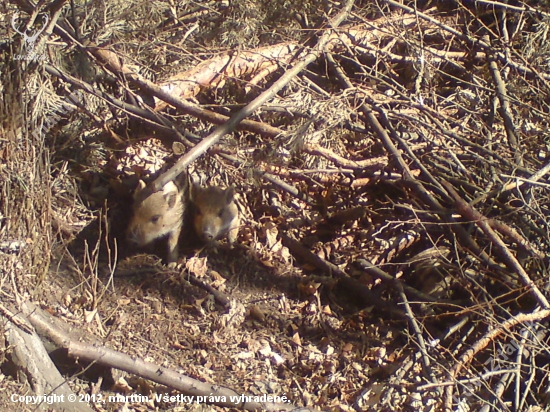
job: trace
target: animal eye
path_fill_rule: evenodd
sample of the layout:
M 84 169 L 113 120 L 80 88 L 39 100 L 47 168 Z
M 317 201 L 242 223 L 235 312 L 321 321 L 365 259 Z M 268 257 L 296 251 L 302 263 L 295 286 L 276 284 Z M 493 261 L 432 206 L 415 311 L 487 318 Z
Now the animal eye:
M 217 217 L 218 216 L 220 218 L 222 218 L 224 210 L 222 208 L 218 213 Z
M 159 220 L 161 216 L 159 215 L 155 215 L 151 217 L 150 222 L 154 224 L 156 224 Z

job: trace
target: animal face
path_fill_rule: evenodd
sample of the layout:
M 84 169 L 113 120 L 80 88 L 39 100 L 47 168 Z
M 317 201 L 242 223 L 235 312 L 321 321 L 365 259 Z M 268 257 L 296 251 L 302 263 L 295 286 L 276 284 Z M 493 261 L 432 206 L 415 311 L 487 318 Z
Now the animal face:
M 134 195 L 134 214 L 127 231 L 128 239 L 139 246 L 144 246 L 161 237 L 168 236 L 168 244 L 169 252 L 168 261 L 173 262 L 177 260 L 177 244 L 183 221 L 184 203 L 182 198 L 182 194 L 174 182 L 169 182 L 159 191 L 151 193 L 150 189 L 146 187 L 145 182 L 141 181 Z
M 237 207 L 234 202 L 234 188 L 223 189 L 216 187 L 212 187 L 202 188 L 193 184 L 191 189 L 190 196 L 194 211 L 193 220 L 195 231 L 202 241 L 207 242 L 213 241 L 226 236 L 231 244 L 236 240 L 239 222 L 238 211 Z

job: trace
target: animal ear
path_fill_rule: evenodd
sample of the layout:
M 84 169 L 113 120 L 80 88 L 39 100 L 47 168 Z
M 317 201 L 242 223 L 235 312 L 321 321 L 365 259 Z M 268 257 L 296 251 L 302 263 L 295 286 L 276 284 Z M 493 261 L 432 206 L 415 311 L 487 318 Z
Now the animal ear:
M 232 202 L 234 198 L 234 192 L 235 190 L 233 186 L 231 186 L 225 190 L 225 195 L 226 203 L 228 204 Z
M 174 207 L 175 204 L 179 195 L 179 191 L 177 187 L 173 181 L 170 181 L 164 185 L 163 190 L 162 188 L 163 195 L 169 207 L 170 208 Z
M 138 182 L 138 185 L 136 189 L 135 190 L 133 195 L 134 199 L 136 199 L 138 194 L 146 187 L 146 185 L 144 181 L 140 179 Z

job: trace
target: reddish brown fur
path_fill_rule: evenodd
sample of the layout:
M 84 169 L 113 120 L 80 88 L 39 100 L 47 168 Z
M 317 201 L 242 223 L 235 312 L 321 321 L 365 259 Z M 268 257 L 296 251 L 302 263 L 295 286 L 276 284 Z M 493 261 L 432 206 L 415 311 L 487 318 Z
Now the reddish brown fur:
M 234 188 L 231 187 L 224 190 L 218 187 L 212 187 L 202 188 L 196 185 L 192 185 L 190 193 L 190 199 L 193 204 L 193 223 L 196 233 L 202 241 L 208 242 L 217 240 L 227 236 L 229 243 L 233 244 L 237 238 L 240 220 L 237 206 L 234 201 Z
M 183 214 L 185 209 L 183 196 L 180 190 L 173 182 L 169 182 L 159 191 L 150 194 L 143 181 L 140 181 L 139 186 L 134 195 L 134 214 L 127 231 L 127 236 L 129 240 L 140 246 L 144 246 L 159 238 L 166 236 L 168 237 L 168 262 L 171 266 L 176 264 L 178 256 L 178 241 L 183 222 Z

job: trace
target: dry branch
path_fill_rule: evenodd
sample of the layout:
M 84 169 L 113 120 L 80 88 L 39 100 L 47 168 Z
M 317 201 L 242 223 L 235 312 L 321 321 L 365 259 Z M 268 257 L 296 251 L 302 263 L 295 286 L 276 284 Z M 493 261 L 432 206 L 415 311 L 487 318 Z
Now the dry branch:
M 384 0 L 386 3 L 406 11 L 411 14 L 418 16 L 422 19 L 430 22 L 444 30 L 473 45 L 474 46 L 479 46 L 485 50 L 491 50 L 491 45 L 485 41 L 480 39 L 474 38 L 468 35 L 458 31 L 428 15 L 405 5 L 392 0 Z M 503 64 L 513 67 L 518 70 L 525 73 L 535 74 L 540 77 L 546 80 L 550 80 L 550 74 L 539 73 L 535 70 L 524 65 L 513 61 L 507 58 L 507 56 L 503 53 L 497 53 L 497 57 L 501 60 Z
M 421 292 L 407 285 L 402 284 L 402 282 L 374 265 L 370 262 L 364 259 L 359 259 L 355 264 L 362 270 L 366 271 L 376 278 L 379 278 L 385 282 L 387 282 L 391 285 L 398 290 L 402 289 L 409 295 L 420 301 L 425 302 L 434 302 L 439 301 L 431 296 Z
M 366 168 L 380 169 L 387 165 L 388 162 L 386 157 L 380 157 L 361 160 L 349 160 L 338 155 L 329 149 L 316 145 L 304 145 L 304 151 L 309 154 L 322 156 L 333 162 L 337 166 L 358 170 L 362 170 Z
M 239 123 L 272 98 L 294 77 L 310 64 L 317 59 L 324 50 L 328 42 L 332 39 L 328 30 L 320 39 L 315 48 L 310 50 L 302 57 L 301 61 L 283 75 L 268 89 L 262 93 L 255 99 L 234 115 L 223 125 L 219 127 L 213 132 L 205 138 L 178 161 L 171 169 L 160 176 L 152 183 L 152 187 L 158 190 L 168 182 L 175 179 L 186 167 L 203 154 L 224 135 L 232 131 Z M 342 11 L 329 21 L 329 26 L 333 28 L 337 27 L 344 19 L 351 10 L 353 4 L 353 0 L 348 0 L 345 5 Z
M 517 273 L 524 284 L 532 293 L 541 306 L 545 309 L 550 308 L 550 304 L 544 295 L 531 279 L 524 269 L 499 236 L 492 229 L 483 215 L 466 203 L 449 183 L 443 181 L 442 183 L 447 191 L 453 198 L 461 215 L 466 218 L 476 223 L 483 231 L 497 248 L 502 258 L 506 264 L 513 272 Z
M 401 318 L 405 317 L 405 313 L 394 304 L 383 300 L 366 286 L 355 280 L 335 265 L 314 254 L 306 248 L 299 242 L 281 233 L 281 237 L 285 246 L 289 248 L 293 255 L 299 259 L 313 265 L 327 274 L 338 278 L 342 285 L 352 290 L 361 295 L 365 302 L 368 302 L 393 314 Z
M 282 410 L 289 411 L 298 409 L 290 404 L 246 402 L 229 402 L 230 397 L 240 398 L 239 394 L 231 389 L 218 385 L 202 382 L 188 377 L 172 370 L 150 362 L 143 361 L 130 356 L 104 347 L 95 339 L 93 344 L 84 342 L 77 336 L 84 336 L 85 334 L 76 330 L 69 332 L 70 328 L 59 320 L 53 319 L 45 312 L 26 301 L 26 314 L 31 324 L 39 330 L 42 336 L 59 348 L 67 349 L 69 356 L 90 362 L 95 362 L 102 365 L 119 369 L 139 376 L 180 391 L 186 395 L 206 397 L 212 396 L 225 397 L 228 402 L 210 402 L 221 406 L 236 407 L 249 411 L 264 410 L 273 411 Z M 314 412 L 314 409 L 300 408 L 300 410 Z M 59 373 L 55 369 L 51 372 L 53 376 Z M 89 410 L 85 406 L 82 410 Z M 47 380 L 50 385 L 51 380 Z
M 496 93 L 500 102 L 500 106 L 499 111 L 504 120 L 504 123 L 509 144 L 514 151 L 514 156 L 517 164 L 522 165 L 523 161 L 519 152 L 518 139 L 516 131 L 516 127 L 513 120 L 508 94 L 497 64 L 492 52 L 488 52 L 488 57 L 489 67 L 495 83 L 496 85 Z
M 197 95 L 205 87 L 217 88 L 222 87 L 228 77 L 240 79 L 251 74 L 263 71 L 266 67 L 277 66 L 284 64 L 290 64 L 292 59 L 295 58 L 295 52 L 301 48 L 298 44 L 278 44 L 251 51 L 241 51 L 226 53 L 203 62 L 190 70 L 178 74 L 160 85 L 160 87 L 171 95 L 183 99 L 188 99 Z M 161 111 L 169 105 L 165 102 L 159 100 L 155 107 L 155 111 Z
M 165 88 L 159 86 L 130 69 L 116 53 L 104 47 L 98 46 L 89 41 L 85 46 L 78 42 L 64 27 L 64 25 L 59 25 L 56 29 L 56 33 L 62 37 L 69 44 L 77 45 L 97 59 L 100 63 L 118 77 L 123 77 L 147 94 L 167 102 L 173 106 L 179 109 L 184 113 L 195 116 L 200 119 L 211 122 L 215 124 L 222 124 L 227 121 L 228 117 L 199 107 L 193 104 L 181 99 L 166 91 Z M 267 136 L 273 137 L 279 135 L 281 131 L 269 125 L 251 120 L 243 120 L 240 126 L 244 129 Z M 158 118 L 151 109 L 146 110 L 140 109 L 135 111 L 145 118 L 154 120 Z M 72 84 L 82 88 L 93 94 L 97 94 L 90 91 L 91 86 L 87 85 L 81 81 L 77 81 L 71 80 Z M 101 92 L 102 97 L 109 102 L 113 103 L 117 100 Z M 65 74 L 55 73 L 59 78 L 70 77 Z M 123 107 L 126 103 L 117 102 L 116 106 Z M 166 121 L 161 122 L 165 125 L 170 123 Z
M 100 48 L 90 48 L 94 56 L 98 58 L 100 62 L 110 69 L 115 74 L 123 75 L 126 78 L 133 81 L 140 89 L 154 96 L 161 96 L 183 112 L 194 116 L 205 121 L 211 122 L 215 124 L 222 124 L 227 121 L 228 117 L 199 107 L 191 103 L 173 97 L 156 85 L 128 68 L 118 59 L 114 53 Z M 163 116 L 148 108 L 140 108 L 125 102 L 123 102 L 101 91 L 94 88 L 90 85 L 65 73 L 51 66 L 46 65 L 46 70 L 51 74 L 56 76 L 93 95 L 100 97 L 110 104 L 135 116 L 139 119 L 145 120 L 153 126 L 162 126 L 168 130 L 175 129 L 175 126 Z M 263 123 L 251 120 L 244 120 L 241 124 L 241 128 L 269 137 L 274 137 L 282 133 L 279 129 Z
M 481 201 L 483 201 L 498 194 L 515 189 L 519 189 L 523 185 L 526 183 L 531 183 L 535 184 L 543 177 L 550 172 L 550 163 L 549 163 L 537 172 L 531 175 L 529 178 L 525 179 L 513 176 L 507 175 L 502 177 L 515 179 L 517 181 L 506 184 L 504 187 L 496 189 L 490 192 L 486 193 L 472 201 L 472 206 Z
M 456 223 L 455 219 L 453 219 L 432 193 L 430 193 L 420 181 L 415 178 L 408 165 L 386 131 L 382 126 L 370 108 L 365 105 L 361 108 L 365 113 L 367 120 L 383 143 L 389 153 L 397 162 L 403 173 L 405 181 L 417 194 L 439 216 L 444 218 L 449 223 Z M 464 245 L 474 252 L 480 259 L 488 264 L 494 270 L 501 272 L 501 268 L 471 237 L 463 228 L 458 225 L 454 224 L 452 228 Z M 424 166 L 419 161 L 419 166 L 425 170 Z M 397 139 L 394 132 L 393 137 Z M 505 274 L 501 275 L 506 278 Z
M 177 390 L 188 396 L 199 397 L 207 399 L 223 398 L 227 401 L 204 402 L 220 406 L 237 408 L 249 411 L 291 411 L 299 408 L 289 404 L 266 402 L 232 401 L 229 399 L 242 399 L 241 395 L 231 389 L 218 385 L 202 382 L 188 377 L 172 370 L 153 363 L 134 358 L 130 356 L 104 347 L 100 347 L 75 341 L 70 341 L 67 348 L 69 356 L 115 368 L 131 373 Z M 314 412 L 314 409 L 300 408 L 300 410 Z
M 458 375 L 465 366 L 470 363 L 476 354 L 477 354 L 498 337 L 505 332 L 518 325 L 530 322 L 530 323 L 540 321 L 550 316 L 550 310 L 547 309 L 527 314 L 519 314 L 507 320 L 493 329 L 489 331 L 466 351 L 462 355 L 451 369 L 449 375 L 451 382 L 455 382 Z M 446 411 L 452 411 L 453 392 L 454 384 L 446 387 L 445 396 L 445 402 L 444 406 Z
M 229 52 L 205 61 L 190 70 L 178 74 L 161 84 L 162 89 L 181 99 L 187 99 L 196 96 L 202 88 L 209 87 L 222 87 L 227 78 L 240 78 L 257 73 L 261 77 L 265 76 L 265 69 L 272 71 L 274 67 L 289 65 L 294 61 L 304 59 L 309 53 L 296 43 L 283 43 L 260 48 L 252 51 L 245 51 Z M 325 52 L 342 52 L 347 47 L 367 46 L 372 41 L 383 41 L 392 35 L 385 27 L 397 22 L 404 26 L 411 26 L 417 23 L 413 17 L 406 18 L 396 15 L 388 17 L 384 16 L 366 26 L 341 28 L 337 32 L 330 30 L 323 36 L 325 45 L 323 48 Z M 165 109 L 170 102 L 165 100 L 157 103 L 155 108 L 156 112 Z M 338 24 L 329 24 L 334 29 Z M 396 57 L 400 62 L 403 57 Z M 258 82 L 256 78 L 252 82 Z
M 5 325 L 6 339 L 12 347 L 10 358 L 17 366 L 20 373 L 24 375 L 34 391 L 34 396 L 48 396 L 52 403 L 44 401 L 35 406 L 42 407 L 54 405 L 57 411 L 78 411 L 87 412 L 93 410 L 87 405 L 77 401 L 72 402 L 68 399 L 78 399 L 54 365 L 40 338 L 36 332 L 29 333 L 24 330 L 29 329 L 27 322 L 22 313 L 15 316 L 18 322 L 27 325 L 23 330 L 10 321 L 6 319 Z M 33 305 L 23 302 L 23 312 L 27 314 L 33 310 Z

